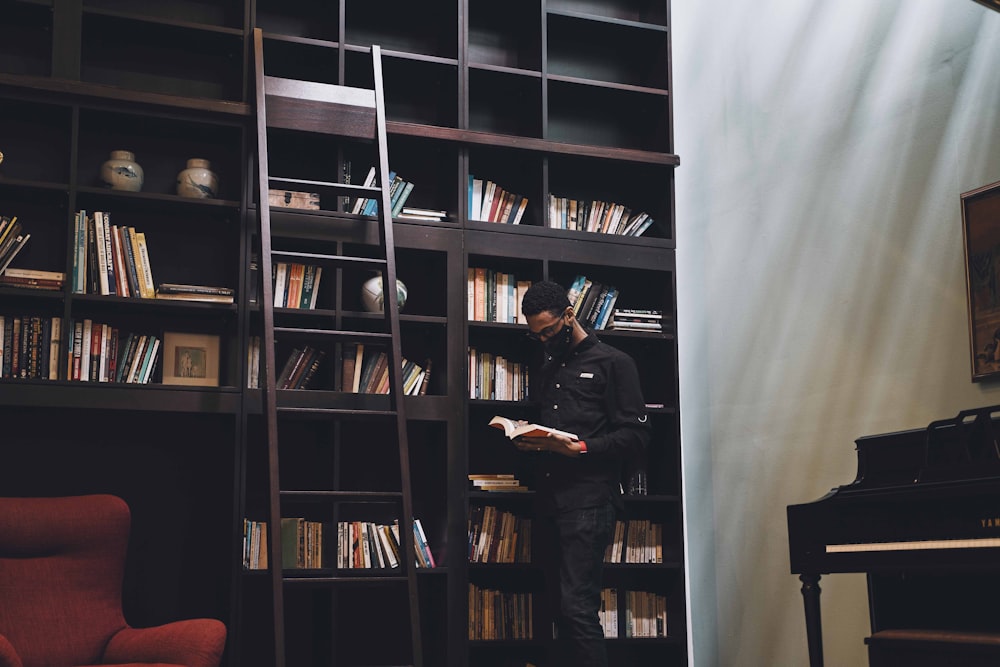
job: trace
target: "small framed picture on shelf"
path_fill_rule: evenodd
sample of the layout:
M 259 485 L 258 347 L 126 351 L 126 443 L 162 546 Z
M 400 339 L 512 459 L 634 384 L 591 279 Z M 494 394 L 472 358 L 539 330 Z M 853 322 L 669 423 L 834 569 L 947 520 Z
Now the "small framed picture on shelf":
M 215 335 L 169 332 L 164 332 L 163 374 L 162 383 L 168 385 L 206 386 L 213 387 L 219 386 L 219 368 L 220 338 Z
M 1000 378 L 1000 181 L 962 194 L 961 198 L 966 271 L 972 377 L 973 381 Z

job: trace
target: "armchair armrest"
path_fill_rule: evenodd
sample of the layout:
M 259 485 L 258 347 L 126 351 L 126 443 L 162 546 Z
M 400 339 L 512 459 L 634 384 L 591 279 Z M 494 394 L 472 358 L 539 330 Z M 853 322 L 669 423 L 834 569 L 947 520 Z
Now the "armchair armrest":
M 222 622 L 212 619 L 192 619 L 174 622 L 150 628 L 125 628 L 113 635 L 105 650 L 104 662 L 112 663 L 146 662 L 179 664 L 188 667 L 218 667 L 225 647 L 226 629 Z
M 14 648 L 4 635 L 0 634 L 0 667 L 23 667 L 21 659 Z

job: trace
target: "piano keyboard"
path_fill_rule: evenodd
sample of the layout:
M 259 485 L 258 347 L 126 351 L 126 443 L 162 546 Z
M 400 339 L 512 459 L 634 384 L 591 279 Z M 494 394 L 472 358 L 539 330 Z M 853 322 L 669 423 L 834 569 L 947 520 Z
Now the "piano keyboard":
M 955 539 L 865 543 L 849 544 L 826 544 L 826 554 L 840 553 L 916 551 L 939 549 L 967 549 L 1000 547 L 1000 537 L 992 538 Z

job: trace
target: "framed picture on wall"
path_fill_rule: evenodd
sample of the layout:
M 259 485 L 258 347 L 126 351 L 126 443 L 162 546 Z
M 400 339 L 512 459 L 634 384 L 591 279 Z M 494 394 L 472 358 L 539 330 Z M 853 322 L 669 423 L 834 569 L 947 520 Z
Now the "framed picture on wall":
M 162 383 L 170 385 L 211 386 L 219 386 L 219 360 L 220 338 L 214 335 L 166 332 L 164 334 L 163 374 Z
M 1000 181 L 965 193 L 961 195 L 971 356 L 972 380 L 978 381 L 990 378 L 1000 378 Z

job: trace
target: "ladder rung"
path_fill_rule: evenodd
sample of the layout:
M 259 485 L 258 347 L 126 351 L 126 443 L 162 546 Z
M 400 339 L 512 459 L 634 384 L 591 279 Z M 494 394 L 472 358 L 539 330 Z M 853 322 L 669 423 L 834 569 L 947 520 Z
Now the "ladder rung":
M 333 416 L 338 415 L 345 416 L 368 417 L 388 417 L 396 415 L 396 411 L 392 410 L 355 409 L 343 408 L 325 408 L 287 407 L 277 406 L 276 411 L 283 413 L 288 413 L 304 415 L 325 416 Z
M 400 491 L 355 491 L 305 490 L 283 490 L 279 492 L 281 497 L 301 499 L 314 499 L 318 500 L 329 499 L 357 500 L 370 502 L 375 501 L 382 503 L 396 502 L 403 497 Z
M 388 570 L 394 574 L 378 575 L 367 574 L 356 576 L 341 575 L 337 576 L 319 576 L 304 574 L 297 576 L 293 574 L 296 570 L 284 570 L 283 583 L 303 586 L 308 585 L 380 584 L 397 583 L 407 583 L 407 577 L 403 574 L 399 574 L 399 567 Z M 344 572 L 349 570 L 338 570 Z M 368 570 L 374 568 L 364 568 Z
M 293 260 L 298 260 L 302 263 L 311 262 L 319 262 L 336 263 L 343 266 L 352 265 L 367 268 L 373 268 L 376 270 L 386 264 L 386 259 L 351 256 L 322 254 L 323 253 L 309 253 L 288 251 L 272 250 L 272 257 Z
M 365 186 L 361 185 L 300 179 L 271 176 L 269 178 L 273 185 L 279 183 L 331 189 L 337 190 L 341 192 L 370 193 L 378 194 L 382 191 L 380 187 Z
M 291 336 L 311 336 L 351 340 L 361 340 L 378 342 L 391 340 L 391 334 L 374 332 L 350 331 L 324 329 L 308 328 L 286 327 L 275 327 L 274 331 L 276 335 L 281 334 Z

